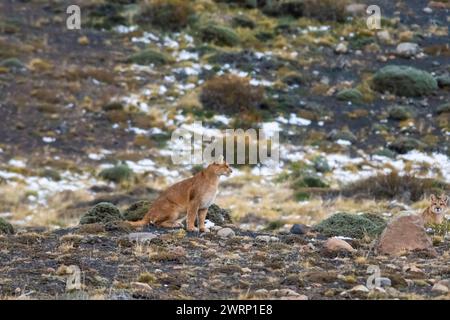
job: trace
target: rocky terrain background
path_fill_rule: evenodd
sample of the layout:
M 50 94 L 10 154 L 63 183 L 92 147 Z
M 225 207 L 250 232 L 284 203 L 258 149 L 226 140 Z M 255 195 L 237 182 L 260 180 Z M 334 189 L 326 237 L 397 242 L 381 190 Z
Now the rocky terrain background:
M 405 219 L 413 238 L 391 237 L 389 230 L 397 230 L 396 219 L 424 210 L 430 194 L 448 193 L 450 177 L 449 146 L 450 86 L 449 1 L 370 1 L 167 0 L 80 0 L 81 30 L 68 30 L 66 9 L 73 1 L 7 0 L 0 2 L 0 166 L 0 298 L 101 298 L 105 299 L 230 298 L 350 299 L 358 298 L 448 299 L 449 223 L 424 228 L 412 218 Z M 280 132 L 280 164 L 276 166 L 234 165 L 234 174 L 222 182 L 215 206 L 209 213 L 209 234 L 187 234 L 182 230 L 157 230 L 150 228 L 136 234 L 122 220 L 134 220 L 142 214 L 161 189 L 200 170 L 200 165 L 173 165 L 170 156 L 177 147 L 169 138 L 178 127 L 195 132 L 194 121 L 202 121 L 204 135 L 228 128 L 260 128 L 267 133 Z M 373 3 L 381 8 L 381 30 L 368 29 L 366 7 Z M 375 288 L 367 282 L 374 265 L 381 269 Z M 80 283 L 71 283 L 80 269 Z

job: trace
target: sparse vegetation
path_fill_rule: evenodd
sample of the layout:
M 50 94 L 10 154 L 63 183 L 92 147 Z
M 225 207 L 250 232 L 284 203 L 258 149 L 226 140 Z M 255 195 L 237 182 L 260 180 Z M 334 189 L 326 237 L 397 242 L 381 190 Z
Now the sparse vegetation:
M 192 7 L 190 1 L 178 0 L 149 0 L 141 3 L 141 11 L 137 20 L 141 24 L 150 24 L 155 27 L 165 30 L 174 31 L 178 31 L 187 26 L 194 12 Z
M 225 75 L 210 79 L 203 86 L 200 98 L 204 108 L 216 111 L 216 112 L 231 115 L 235 115 L 238 113 L 254 114 L 258 109 L 264 98 L 264 91 L 262 87 L 252 86 L 250 83 L 248 78 L 243 78 L 233 75 Z
M 119 164 L 111 168 L 105 169 L 100 172 L 99 177 L 108 181 L 119 183 L 131 179 L 133 176 L 133 171 L 127 165 L 123 164 Z
M 419 178 L 412 175 L 400 175 L 397 171 L 393 171 L 388 174 L 381 174 L 358 181 L 347 186 L 342 191 L 343 196 L 371 198 L 380 199 L 397 199 L 405 201 L 417 201 L 421 200 L 423 196 L 434 193 L 440 194 L 441 193 L 450 190 L 449 185 L 443 181 L 427 178 Z

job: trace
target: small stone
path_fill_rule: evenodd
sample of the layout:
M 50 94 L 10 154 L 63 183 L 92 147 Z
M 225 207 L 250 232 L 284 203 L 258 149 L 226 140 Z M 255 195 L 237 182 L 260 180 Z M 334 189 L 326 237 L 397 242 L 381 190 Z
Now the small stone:
M 348 48 L 346 44 L 341 42 L 341 43 L 338 44 L 335 48 L 335 52 L 339 54 L 344 54 L 348 52 Z
M 375 279 L 375 283 L 379 283 L 381 287 L 390 287 L 391 285 L 392 284 L 390 279 L 386 277 L 380 277 Z
M 235 232 L 230 228 L 227 227 L 225 228 L 220 229 L 217 233 L 218 236 L 224 238 L 231 238 L 235 236 Z
M 429 7 L 425 7 L 423 10 L 424 13 L 430 14 L 434 11 Z
M 271 241 L 271 237 L 266 235 L 259 235 L 261 236 L 257 236 L 255 239 L 256 241 L 269 243 Z
M 445 294 L 449 292 L 449 288 L 440 282 L 439 282 L 435 284 L 431 290 L 433 292 L 440 294 Z
M 272 242 L 279 242 L 280 241 L 278 237 L 272 236 L 270 238 L 271 243 Z
M 145 283 L 137 282 L 132 282 L 131 284 L 133 289 L 139 291 L 147 292 L 151 292 L 152 290 L 152 289 L 149 284 Z
M 351 289 L 350 288 L 350 292 L 369 292 L 369 290 L 366 286 L 362 285 L 358 285 L 356 286 Z
M 404 42 L 399 44 L 398 45 L 396 48 L 396 54 L 399 56 L 406 58 L 410 58 L 418 54 L 419 52 L 419 45 L 415 43 L 408 42 Z
M 251 269 L 246 267 L 242 268 L 241 267 L 241 271 L 244 273 L 251 273 Z
M 290 233 L 294 234 L 303 235 L 307 233 L 309 229 L 306 225 L 302 224 L 295 224 L 291 227 L 290 232 Z
M 89 40 L 87 36 L 83 36 L 79 38 L 78 39 L 78 43 L 81 45 L 87 45 L 89 44 Z
M 331 252 L 336 252 L 343 251 L 350 252 L 354 252 L 356 251 L 350 244 L 345 241 L 335 237 L 331 238 L 330 238 L 324 243 L 324 247 L 326 251 Z
M 156 234 L 148 232 L 140 232 L 136 233 L 131 233 L 128 235 L 128 239 L 131 241 L 140 242 L 147 242 L 158 237 Z
M 382 42 L 387 43 L 391 41 L 391 37 L 389 31 L 385 30 L 381 31 L 380 30 L 377 34 L 378 39 Z
M 255 291 L 255 295 L 258 296 L 265 296 L 269 294 L 269 291 L 266 289 L 259 289 Z
M 211 230 L 212 231 L 217 232 L 222 229 L 223 229 L 223 227 L 215 225 L 216 226 L 214 226 L 210 228 Z

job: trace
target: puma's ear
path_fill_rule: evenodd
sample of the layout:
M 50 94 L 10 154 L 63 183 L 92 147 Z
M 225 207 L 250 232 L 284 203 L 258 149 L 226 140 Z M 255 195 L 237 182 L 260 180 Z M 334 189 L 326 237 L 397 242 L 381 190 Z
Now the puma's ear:
M 433 193 L 430 197 L 430 201 L 433 202 L 437 201 L 436 200 L 436 197 Z
M 446 194 L 442 194 L 440 198 L 442 198 L 440 199 L 446 203 L 448 202 L 448 196 Z

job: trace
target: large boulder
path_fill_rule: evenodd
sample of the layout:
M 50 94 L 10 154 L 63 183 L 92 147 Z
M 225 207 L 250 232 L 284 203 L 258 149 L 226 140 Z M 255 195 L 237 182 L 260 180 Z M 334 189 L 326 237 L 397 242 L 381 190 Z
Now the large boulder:
M 412 214 L 403 214 L 393 219 L 388 225 L 380 237 L 377 247 L 378 254 L 389 255 L 398 255 L 415 250 L 423 250 L 432 255 L 436 255 L 436 251 L 433 247 L 432 241 L 429 236 L 428 236 L 424 227 L 424 222 L 421 216 Z
M 4 219 L 2 218 L 0 218 L 0 234 L 12 234 L 14 233 L 14 229 L 12 225 Z
M 391 65 L 382 68 L 373 76 L 373 88 L 380 92 L 389 92 L 399 96 L 405 96 L 410 97 L 428 95 L 438 88 L 437 82 L 430 73 L 412 67 L 404 66 Z
M 80 220 L 80 224 L 102 223 L 105 224 L 116 221 L 120 221 L 124 219 L 119 209 L 115 205 L 105 202 L 103 202 L 96 205 L 87 211 Z

